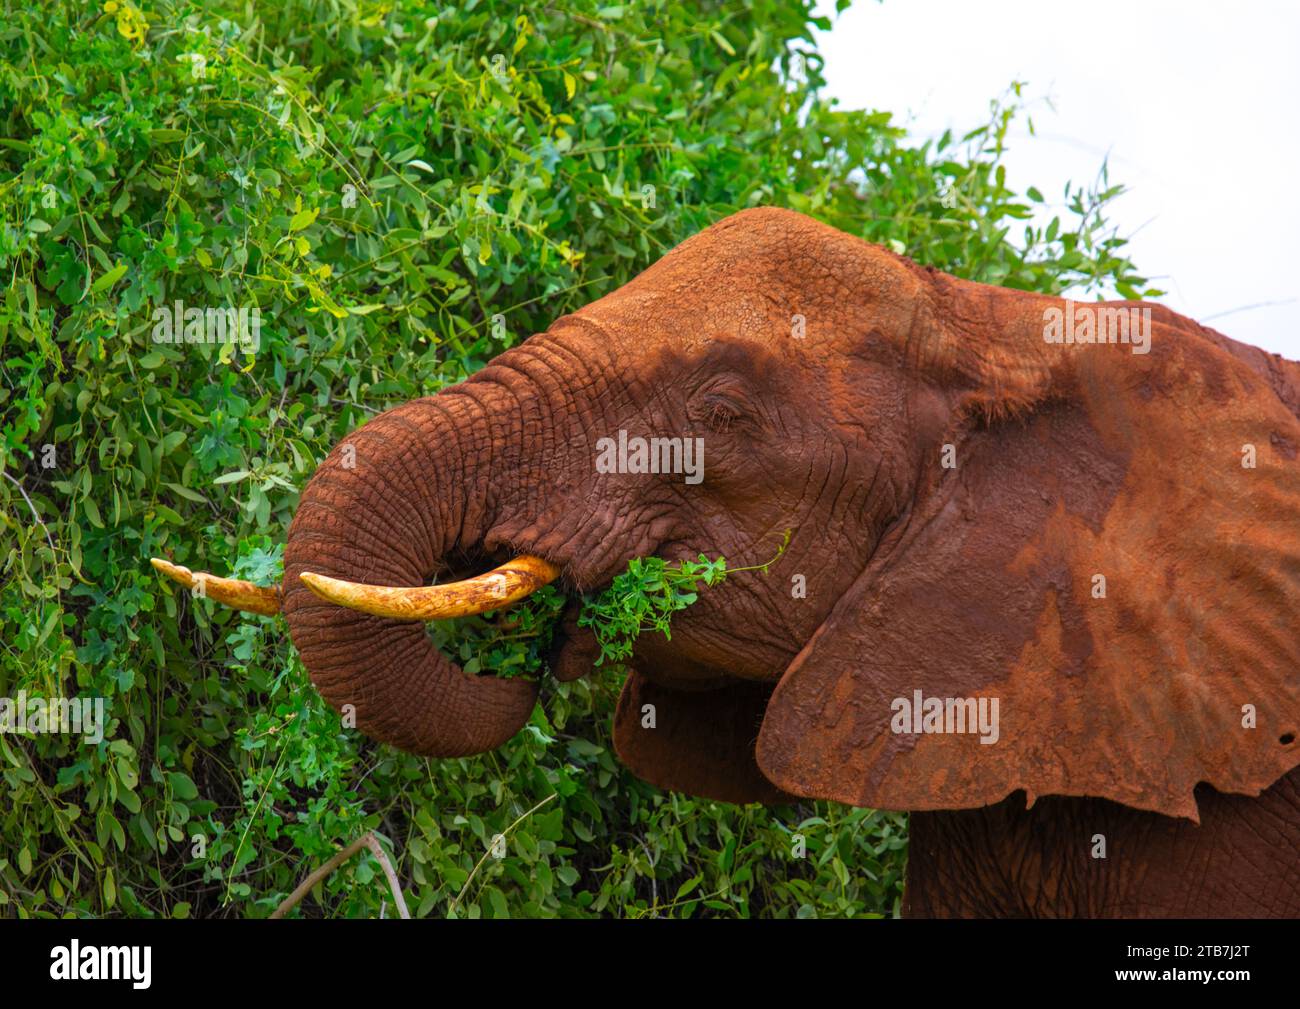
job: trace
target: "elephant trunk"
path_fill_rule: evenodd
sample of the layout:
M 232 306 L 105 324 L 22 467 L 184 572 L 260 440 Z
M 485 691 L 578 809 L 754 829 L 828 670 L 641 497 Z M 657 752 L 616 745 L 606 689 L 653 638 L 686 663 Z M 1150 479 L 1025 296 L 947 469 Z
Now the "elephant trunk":
M 306 486 L 286 541 L 283 609 L 294 643 L 315 686 L 332 705 L 347 714 L 351 705 L 357 729 L 403 750 L 433 757 L 465 756 L 496 748 L 516 733 L 529 719 L 538 689 L 530 680 L 467 676 L 436 649 L 423 624 L 367 614 L 320 598 L 300 577 L 304 573 L 373 586 L 423 586 L 447 569 L 449 555 L 476 549 L 495 519 L 496 479 L 511 451 L 510 419 L 519 408 L 505 387 L 479 382 L 404 405 L 376 417 L 336 446 Z

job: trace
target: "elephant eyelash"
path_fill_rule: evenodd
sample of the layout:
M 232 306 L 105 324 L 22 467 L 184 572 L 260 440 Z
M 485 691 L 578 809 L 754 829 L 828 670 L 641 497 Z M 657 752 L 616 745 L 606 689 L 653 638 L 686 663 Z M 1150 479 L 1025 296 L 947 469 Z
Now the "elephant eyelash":
M 728 402 L 718 397 L 710 397 L 706 402 L 707 414 L 705 420 L 709 428 L 718 433 L 724 433 L 728 431 L 733 423 L 743 417 L 740 409 Z

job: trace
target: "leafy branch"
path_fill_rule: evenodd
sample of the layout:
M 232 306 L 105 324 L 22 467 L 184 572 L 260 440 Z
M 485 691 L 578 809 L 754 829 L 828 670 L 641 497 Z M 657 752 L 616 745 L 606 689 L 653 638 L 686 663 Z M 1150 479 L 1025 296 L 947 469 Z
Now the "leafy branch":
M 713 587 L 722 583 L 728 575 L 748 571 L 765 573 L 786 550 L 792 530 L 787 529 L 775 555 L 764 564 L 728 569 L 725 558 L 720 556 L 713 560 L 700 553 L 696 561 L 684 560 L 676 564 L 669 564 L 659 557 L 633 558 L 625 572 L 615 578 L 609 588 L 598 595 L 585 598 L 578 626 L 591 628 L 601 648 L 595 665 L 600 666 L 606 661 L 622 662 L 631 657 L 635 641 L 643 632 L 658 631 L 671 641 L 670 623 L 673 615 L 697 601 L 701 586 Z

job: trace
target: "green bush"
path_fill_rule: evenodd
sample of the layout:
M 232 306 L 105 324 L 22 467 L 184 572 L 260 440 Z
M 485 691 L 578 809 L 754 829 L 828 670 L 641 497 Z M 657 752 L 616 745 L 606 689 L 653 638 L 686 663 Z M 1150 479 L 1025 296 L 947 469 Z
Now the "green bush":
M 414 915 L 891 915 L 899 907 L 906 817 L 812 802 L 789 808 L 734 807 L 660 792 L 626 774 L 611 753 L 607 726 L 619 683 L 605 673 L 571 685 L 547 681 L 534 723 L 502 750 L 472 759 L 429 762 L 347 732 L 311 689 L 281 620 L 233 614 L 178 593 L 150 570 L 148 556 L 272 582 L 298 490 L 330 447 L 373 413 L 457 381 L 506 347 L 630 278 L 679 241 L 724 215 L 756 203 L 788 206 L 962 276 L 1053 293 L 1075 283 L 1143 293 L 1103 210 L 1117 188 L 1069 189 L 1061 217 L 1040 228 L 1029 219 L 1041 194 L 1009 189 L 1001 159 L 1019 88 L 968 136 L 913 146 L 885 112 L 838 111 L 823 98 L 809 2 L 601 4 L 579 0 L 521 11 L 502 3 L 244 2 L 4 0 L 0 30 L 0 452 L 3 586 L 0 590 L 0 695 L 105 697 L 109 727 L 97 745 L 66 735 L 0 735 L 7 800 L 0 808 L 0 908 L 12 916 L 266 916 L 311 868 L 368 830 L 392 853 Z M 258 347 L 154 342 L 155 309 L 174 304 L 257 306 L 262 322 Z M 342 865 L 295 913 L 360 916 L 394 913 L 383 877 L 369 853 Z M 483 858 L 495 835 L 508 835 L 506 858 Z M 792 858 L 797 833 L 806 838 L 807 858 Z

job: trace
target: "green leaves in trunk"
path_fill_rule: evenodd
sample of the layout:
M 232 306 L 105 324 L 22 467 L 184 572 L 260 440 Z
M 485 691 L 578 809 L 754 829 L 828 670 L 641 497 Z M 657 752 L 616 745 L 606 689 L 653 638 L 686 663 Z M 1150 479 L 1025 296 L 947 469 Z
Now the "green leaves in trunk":
M 630 561 L 627 570 L 615 578 L 609 588 L 597 596 L 586 599 L 578 624 L 592 629 L 600 646 L 597 667 L 608 661 L 621 663 L 631 657 L 636 637 L 648 631 L 656 631 L 671 639 L 670 623 L 673 615 L 695 602 L 701 586 L 716 586 L 726 579 L 726 559 L 721 557 L 711 560 L 701 553 L 696 561 L 684 561 L 670 565 L 659 557 L 637 558 Z

